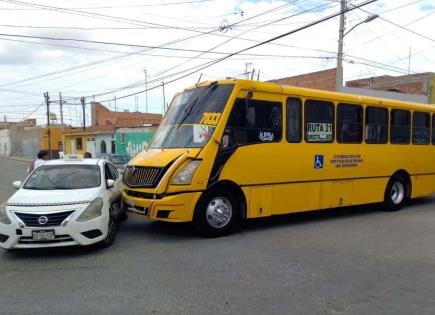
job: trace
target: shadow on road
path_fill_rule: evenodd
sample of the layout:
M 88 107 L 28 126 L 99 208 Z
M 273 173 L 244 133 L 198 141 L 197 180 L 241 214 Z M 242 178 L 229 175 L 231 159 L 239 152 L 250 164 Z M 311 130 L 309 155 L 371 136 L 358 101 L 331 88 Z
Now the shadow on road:
M 334 220 L 338 220 L 351 217 L 370 215 L 377 213 L 382 213 L 383 209 L 381 204 L 370 204 L 368 205 L 352 206 L 296 213 L 247 220 L 242 223 L 242 232 L 248 232 L 262 230 L 273 229 L 278 227 L 295 225 L 308 224 L 320 221 Z M 167 240 L 178 240 L 195 239 L 199 238 L 192 224 L 188 223 L 176 223 L 158 222 L 146 223 L 146 219 L 142 222 L 136 221 L 125 228 L 120 233 L 125 234 L 137 235 L 141 238 L 151 237 L 152 239 L 164 237 Z M 433 197 L 413 199 L 411 202 L 400 211 L 418 211 L 415 207 L 427 205 L 435 201 Z

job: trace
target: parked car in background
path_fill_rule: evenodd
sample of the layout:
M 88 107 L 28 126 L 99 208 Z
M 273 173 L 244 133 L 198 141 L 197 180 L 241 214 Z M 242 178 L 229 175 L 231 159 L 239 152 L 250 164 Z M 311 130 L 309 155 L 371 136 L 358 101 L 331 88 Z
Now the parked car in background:
M 23 183 L 19 181 L 12 183 L 18 190 L 5 204 L 0 206 L 0 247 L 7 249 L 50 247 L 78 245 L 87 245 L 98 243 L 104 246 L 108 246 L 112 244 L 116 236 L 120 220 L 125 214 L 120 204 L 121 184 L 121 177 L 116 168 L 111 162 L 100 159 L 86 159 L 76 156 L 71 157 L 67 156 L 61 160 L 51 160 L 34 170 Z
M 113 163 L 117 168 L 120 173 L 123 173 L 126 166 L 130 159 L 129 155 L 125 154 L 105 154 L 100 157 Z

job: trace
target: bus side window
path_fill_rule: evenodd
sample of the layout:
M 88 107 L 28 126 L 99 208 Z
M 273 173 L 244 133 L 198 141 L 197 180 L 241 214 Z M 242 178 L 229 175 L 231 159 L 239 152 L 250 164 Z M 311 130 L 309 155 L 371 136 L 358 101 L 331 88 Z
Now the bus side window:
M 432 144 L 435 145 L 435 114 L 433 114 L 432 117 Z
M 331 102 L 322 101 L 318 100 L 306 100 L 304 105 L 305 121 L 305 141 L 312 143 L 332 143 L 334 140 L 334 104 Z
M 228 147 L 241 145 L 258 143 L 279 142 L 282 136 L 282 104 L 278 102 L 274 102 L 249 99 L 247 103 L 245 99 L 237 99 L 234 105 L 227 124 L 224 134 L 224 141 Z
M 413 122 L 412 143 L 415 144 L 425 144 L 425 145 L 430 143 L 430 116 L 428 113 L 420 112 L 414 112 L 413 115 Z
M 387 143 L 388 139 L 388 109 L 385 108 L 368 106 L 366 109 L 366 120 L 365 139 L 366 143 L 373 144 L 383 144 Z
M 296 98 L 288 98 L 286 106 L 287 106 L 287 118 L 286 133 L 286 137 L 288 142 L 296 143 L 301 142 L 302 138 L 302 103 L 300 99 Z
M 363 125 L 363 111 L 361 105 L 343 104 L 338 104 L 337 109 L 337 141 L 340 143 L 362 143 Z
M 406 110 L 397 110 L 393 109 L 391 112 L 390 142 L 394 144 L 410 144 L 411 118 L 410 120 L 411 115 L 410 112 Z

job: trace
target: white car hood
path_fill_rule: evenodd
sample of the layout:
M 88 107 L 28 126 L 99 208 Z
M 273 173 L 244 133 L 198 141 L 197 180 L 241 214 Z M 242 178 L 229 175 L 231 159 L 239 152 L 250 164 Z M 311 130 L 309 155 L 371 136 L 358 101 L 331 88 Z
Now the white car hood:
M 7 205 L 12 206 L 47 206 L 64 205 L 83 204 L 92 202 L 99 194 L 99 187 L 95 188 L 66 190 L 40 190 L 20 189 L 8 200 Z

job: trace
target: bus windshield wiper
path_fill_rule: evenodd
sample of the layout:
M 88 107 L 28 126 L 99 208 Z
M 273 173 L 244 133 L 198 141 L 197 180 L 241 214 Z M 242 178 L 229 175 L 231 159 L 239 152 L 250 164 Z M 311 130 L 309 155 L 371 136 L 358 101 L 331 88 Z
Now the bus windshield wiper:
M 181 126 L 188 117 L 195 111 L 198 106 L 202 105 L 214 91 L 218 85 L 217 86 L 217 81 L 214 81 L 208 86 L 202 95 L 200 95 L 190 104 L 188 106 L 185 110 L 185 114 L 178 124 L 177 125 L 177 129 Z M 201 99 L 200 100 L 200 101 L 197 100 Z

